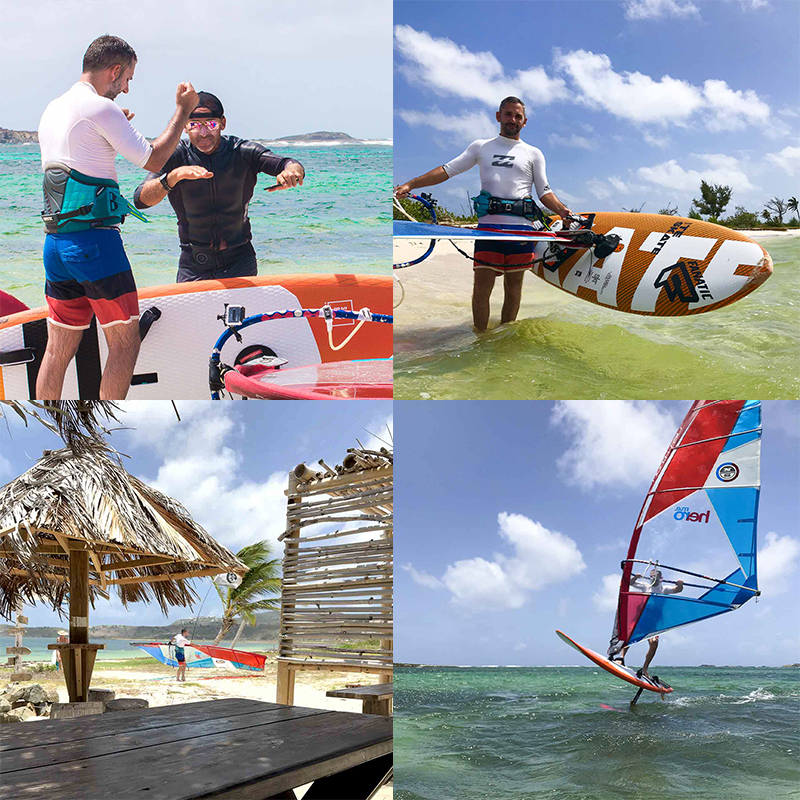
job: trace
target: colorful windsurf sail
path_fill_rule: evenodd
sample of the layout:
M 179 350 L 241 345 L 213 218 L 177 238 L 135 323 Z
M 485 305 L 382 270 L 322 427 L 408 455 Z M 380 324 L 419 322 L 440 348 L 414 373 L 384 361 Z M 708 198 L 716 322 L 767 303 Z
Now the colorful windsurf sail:
M 263 670 L 266 659 L 266 655 L 210 645 L 201 645 L 195 644 L 184 648 L 187 667 L 192 668 L 196 667 L 207 668 L 219 667 L 224 668 L 229 665 L 236 669 L 255 671 Z M 160 642 L 130 642 L 131 646 L 137 647 L 167 666 L 178 667 L 174 645 Z
M 677 432 L 646 495 L 624 562 L 614 630 L 608 651 L 609 657 L 617 655 L 624 647 L 659 633 L 735 610 L 759 593 L 756 568 L 757 522 L 760 487 L 761 406 L 759 401 L 701 401 L 695 401 Z
M 266 656 L 262 654 L 210 645 L 196 645 L 194 647 L 201 652 L 215 659 L 228 661 L 238 669 L 257 671 L 263 670 L 266 660 Z

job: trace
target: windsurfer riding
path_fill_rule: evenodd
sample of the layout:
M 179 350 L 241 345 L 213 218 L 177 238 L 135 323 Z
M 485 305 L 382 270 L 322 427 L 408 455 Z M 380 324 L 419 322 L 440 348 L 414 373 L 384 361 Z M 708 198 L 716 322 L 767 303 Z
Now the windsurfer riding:
M 646 594 L 661 594 L 668 595 L 682 593 L 685 583 L 681 580 L 676 581 L 673 589 L 665 584 L 661 570 L 655 566 L 650 569 L 647 577 L 640 573 L 631 574 L 630 587 Z M 637 676 L 650 678 L 648 668 L 658 649 L 659 637 L 656 635 L 648 638 L 649 647 L 642 668 L 637 671 Z M 619 661 L 624 667 L 625 657 L 630 645 L 625 645 L 618 657 L 611 657 L 612 661 Z
M 416 188 L 440 184 L 476 165 L 480 166 L 481 194 L 475 201 L 480 227 L 528 232 L 534 229 L 534 220 L 542 216 L 531 197 L 534 186 L 541 203 L 564 219 L 574 215 L 554 194 L 547 181 L 544 156 L 540 150 L 520 140 L 520 132 L 527 122 L 525 105 L 518 97 L 508 96 L 501 103 L 495 117 L 500 126 L 500 134 L 494 138 L 473 141 L 463 153 L 451 161 L 397 187 L 395 191 L 397 197 L 405 197 Z M 534 242 L 479 241 L 475 243 L 472 307 L 474 326 L 481 333 L 489 326 L 490 298 L 497 275 L 503 274 L 504 300 L 500 324 L 515 321 L 519 310 L 524 274 L 533 259 Z

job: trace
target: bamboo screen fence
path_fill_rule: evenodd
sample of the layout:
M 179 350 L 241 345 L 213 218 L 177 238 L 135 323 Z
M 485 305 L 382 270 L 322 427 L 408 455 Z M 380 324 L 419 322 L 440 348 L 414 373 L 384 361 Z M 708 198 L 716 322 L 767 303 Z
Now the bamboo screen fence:
M 387 448 L 379 451 L 350 448 L 341 466 L 331 469 L 322 460 L 320 473 L 300 464 L 289 477 L 286 532 L 280 537 L 284 542 L 284 552 L 278 664 L 277 702 L 289 704 L 293 702 L 295 673 L 304 670 L 377 673 L 383 682 L 392 680 L 393 650 L 393 455 Z

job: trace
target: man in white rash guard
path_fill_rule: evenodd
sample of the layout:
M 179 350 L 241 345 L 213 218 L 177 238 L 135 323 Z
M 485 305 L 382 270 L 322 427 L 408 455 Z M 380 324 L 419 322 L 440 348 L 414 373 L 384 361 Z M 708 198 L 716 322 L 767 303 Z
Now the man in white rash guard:
M 47 347 L 37 376 L 36 397 L 41 400 L 60 400 L 66 368 L 77 352 L 84 331 L 96 316 L 109 350 L 99 389 L 99 399 L 120 400 L 127 396 L 140 345 L 138 296 L 131 268 L 124 250 L 118 226 L 129 213 L 139 214 L 120 195 L 115 164 L 117 152 L 142 169 L 158 172 L 175 149 L 191 112 L 198 103 L 198 94 L 189 82 L 177 86 L 175 112 L 163 133 L 151 143 L 130 124 L 134 114 L 117 106 L 113 99 L 128 92 L 137 62 L 136 53 L 126 41 L 108 34 L 93 41 L 84 55 L 81 78 L 67 92 L 47 105 L 39 124 L 39 139 L 44 173 L 44 221 L 47 234 L 44 247 L 45 291 L 49 310 Z
M 684 587 L 683 580 L 676 580 L 674 588 L 668 588 L 663 581 L 662 571 L 656 567 L 652 567 L 648 578 L 641 574 L 632 574 L 630 580 L 630 586 L 637 591 L 649 594 L 663 594 L 667 595 L 681 593 Z M 642 668 L 639 673 L 649 678 L 648 668 L 654 657 L 658 648 L 659 636 L 648 637 L 649 648 Z M 622 650 L 618 659 L 624 666 L 625 657 L 630 645 L 626 645 Z
M 520 133 L 527 123 L 524 102 L 511 95 L 501 102 L 496 118 L 500 125 L 500 134 L 494 138 L 474 141 L 455 159 L 397 187 L 396 196 L 404 197 L 417 188 L 439 184 L 475 166 L 479 166 L 482 192 L 494 198 L 513 201 L 531 197 L 534 187 L 541 203 L 564 219 L 573 214 L 554 194 L 547 181 L 544 156 L 540 150 L 520 140 Z M 490 307 L 489 302 L 497 274 L 503 274 L 504 298 L 500 324 L 515 321 L 519 310 L 524 275 L 533 259 L 533 242 L 477 241 L 474 253 L 474 280 L 472 304 L 474 326 L 480 333 L 488 327 Z M 524 231 L 533 230 L 534 220 L 517 214 L 496 214 L 488 213 L 479 217 L 479 227 Z

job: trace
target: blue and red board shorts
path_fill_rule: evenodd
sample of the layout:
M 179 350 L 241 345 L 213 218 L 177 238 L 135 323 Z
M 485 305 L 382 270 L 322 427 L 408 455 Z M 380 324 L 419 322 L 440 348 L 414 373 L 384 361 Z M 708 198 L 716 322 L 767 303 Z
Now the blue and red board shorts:
M 474 269 L 491 269 L 498 273 L 507 273 L 523 271 L 530 268 L 530 265 L 534 258 L 534 241 L 524 241 L 518 242 L 475 239 L 474 252 Z M 515 226 L 508 226 L 507 230 L 514 231 L 532 232 L 531 227 Z M 478 225 L 478 230 L 489 228 L 496 231 L 507 226 L 484 226 Z
M 50 322 L 67 328 L 87 329 L 96 314 L 99 325 L 105 327 L 137 319 L 139 314 L 138 296 L 130 264 L 125 253 L 120 233 L 117 229 L 93 229 L 70 233 L 48 234 L 45 240 L 43 256 L 46 278 L 45 292 L 48 306 Z

